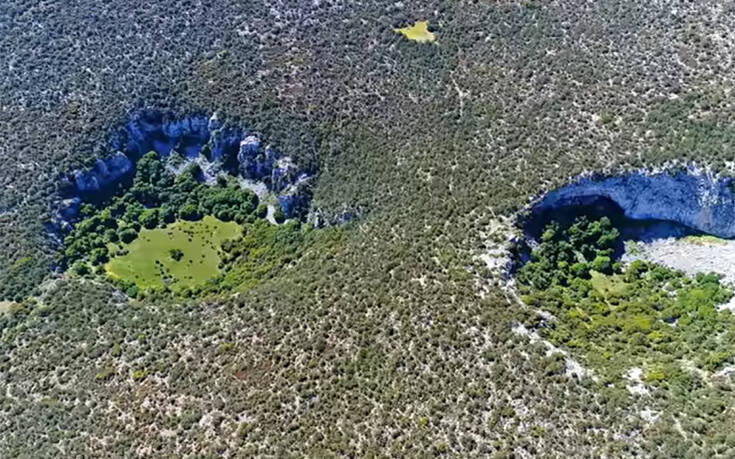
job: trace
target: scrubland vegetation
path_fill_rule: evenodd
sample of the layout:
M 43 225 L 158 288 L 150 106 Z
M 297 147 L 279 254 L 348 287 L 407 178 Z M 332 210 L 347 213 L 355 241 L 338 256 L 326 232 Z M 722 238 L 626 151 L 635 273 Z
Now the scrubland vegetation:
M 703 273 L 691 278 L 665 267 L 641 261 L 634 261 L 628 266 L 611 262 L 611 254 L 619 234 L 607 218 L 591 222 L 583 217 L 567 229 L 554 224 L 547 227 L 539 247 L 533 251 L 532 260 L 519 271 L 518 277 L 525 302 L 553 315 L 555 319 L 545 322 L 542 332 L 551 342 L 581 353 L 585 361 L 603 377 L 606 383 L 622 385 L 624 376 L 633 368 L 643 368 L 646 382 L 655 385 L 682 385 L 688 387 L 693 367 L 704 373 L 714 373 L 733 363 L 735 356 L 735 319 L 729 310 L 718 311 L 718 307 L 727 303 L 733 296 L 731 289 L 721 285 L 716 275 Z
M 514 213 L 537 194 L 581 172 L 659 165 L 672 160 L 695 160 L 725 171 L 734 146 L 731 56 L 735 10 L 726 2 L 557 1 L 442 2 L 223 1 L 104 2 L 48 3 L 20 0 L 0 4 L 0 95 L 0 151 L 5 162 L 0 171 L 0 300 L 13 303 L 0 317 L 0 455 L 10 457 L 173 456 L 536 457 L 733 457 L 732 382 L 728 358 L 682 362 L 701 348 L 706 359 L 719 350 L 711 342 L 730 322 L 711 312 L 709 295 L 727 293 L 713 278 L 690 279 L 646 265 L 636 278 L 600 259 L 597 273 L 584 280 L 596 302 L 636 305 L 658 275 L 677 285 L 663 304 L 696 318 L 686 333 L 659 327 L 660 311 L 650 314 L 642 329 L 600 331 L 577 348 L 563 332 L 581 330 L 587 318 L 557 315 L 554 327 L 537 339 L 512 330 L 538 330 L 539 311 L 517 300 L 498 269 L 487 267 L 478 255 L 503 249 Z M 266 226 L 245 216 L 243 237 L 220 256 L 248 269 L 221 271 L 228 288 L 194 299 L 158 295 L 132 300 L 117 287 L 93 278 L 51 272 L 63 249 L 44 233 L 58 176 L 109 154 L 109 129 L 125 121 L 127 111 L 144 106 L 184 113 L 220 112 L 275 142 L 301 164 L 320 164 L 312 208 L 330 215 L 353 209 L 359 218 L 348 227 L 313 232 L 304 225 Z M 642 345 L 615 340 L 633 337 L 656 343 L 654 330 L 683 341 L 669 361 L 657 357 L 674 344 L 664 342 L 610 371 L 590 357 L 593 349 L 641 351 Z M 426 19 L 437 36 L 436 44 L 418 44 L 393 31 Z M 628 391 L 635 382 L 619 376 L 628 364 L 640 364 L 642 391 Z M 681 305 L 679 290 L 704 293 Z M 143 220 L 161 230 L 160 212 Z M 107 243 L 83 237 L 96 250 Z M 701 339 L 696 327 L 717 332 Z M 701 299 L 702 317 L 691 312 Z M 590 372 L 575 371 L 572 358 Z

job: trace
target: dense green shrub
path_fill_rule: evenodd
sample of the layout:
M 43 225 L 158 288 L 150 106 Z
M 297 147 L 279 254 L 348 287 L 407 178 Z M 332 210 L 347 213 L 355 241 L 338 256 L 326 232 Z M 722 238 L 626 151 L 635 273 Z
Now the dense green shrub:
M 702 370 L 715 371 L 735 360 L 735 342 L 721 338 L 735 334 L 735 321 L 729 311 L 718 312 L 715 306 L 727 302 L 733 293 L 719 282 L 717 275 L 700 273 L 692 279 L 669 268 L 638 260 L 627 266 L 611 262 L 611 255 L 620 234 L 606 217 L 593 222 L 582 216 L 567 229 L 553 223 L 548 226 L 530 260 L 518 273 L 519 286 L 525 302 L 552 314 L 557 318 L 540 331 L 553 342 L 579 351 L 588 363 L 613 380 L 620 380 L 633 366 L 648 369 L 645 378 L 648 383 L 667 387 L 671 382 L 670 376 L 693 362 Z M 671 361 L 671 353 L 676 348 L 676 363 Z

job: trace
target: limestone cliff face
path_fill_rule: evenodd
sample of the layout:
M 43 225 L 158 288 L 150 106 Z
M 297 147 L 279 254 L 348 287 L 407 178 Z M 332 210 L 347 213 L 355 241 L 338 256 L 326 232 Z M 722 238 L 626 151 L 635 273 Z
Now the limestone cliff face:
M 306 186 L 311 176 L 297 166 L 289 156 L 284 156 L 270 146 L 263 147 L 259 136 L 235 125 L 229 125 L 215 114 L 210 117 L 200 114 L 177 118 L 153 110 L 145 110 L 132 114 L 127 123 L 115 133 L 110 145 L 115 154 L 97 161 L 91 169 L 77 170 L 59 179 L 64 190 L 63 199 L 54 202 L 54 216 L 50 226 L 62 232 L 68 230 L 77 217 L 81 202 L 96 193 L 105 192 L 133 175 L 135 171 L 135 160 L 152 150 L 162 157 L 168 157 L 174 150 L 184 157 L 185 164 L 179 164 L 174 172 L 183 170 L 186 164 L 197 162 L 203 173 L 203 181 L 214 182 L 218 173 L 223 172 L 241 176 L 249 180 L 263 182 L 269 191 L 274 193 L 283 205 L 285 214 L 289 217 L 299 216 L 308 207 L 311 196 L 310 189 Z
M 735 185 L 732 178 L 716 176 L 693 169 L 684 172 L 670 173 L 651 173 L 637 172 L 626 175 L 604 178 L 584 178 L 546 194 L 533 207 L 533 211 L 548 210 L 581 203 L 591 198 L 602 196 L 610 199 L 620 206 L 627 217 L 635 219 L 651 219 L 672 221 L 706 233 L 725 238 L 735 238 Z
M 75 171 L 73 175 L 76 188 L 78 193 L 87 193 L 100 191 L 120 181 L 131 174 L 134 169 L 134 164 L 125 154 L 119 152 L 105 159 L 98 159 L 92 169 L 84 171 Z
M 313 178 L 305 174 L 301 174 L 294 182 L 288 185 L 282 190 L 278 196 L 278 201 L 286 216 L 306 214 L 312 195 L 312 189 L 311 189 Z
M 132 157 L 138 157 L 150 151 L 155 151 L 162 156 L 166 156 L 175 150 L 187 157 L 195 157 L 209 140 L 211 134 L 209 118 L 204 115 L 193 115 L 181 118 L 169 117 L 159 112 L 151 110 L 144 110 L 132 114 L 124 129 L 120 132 L 120 136 L 114 143 L 113 148 L 124 151 Z

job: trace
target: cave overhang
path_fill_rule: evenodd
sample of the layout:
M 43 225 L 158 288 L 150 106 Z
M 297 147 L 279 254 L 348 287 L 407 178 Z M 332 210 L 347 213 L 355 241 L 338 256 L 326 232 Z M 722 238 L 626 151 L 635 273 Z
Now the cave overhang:
M 533 202 L 524 213 L 524 222 L 538 220 L 538 216 L 573 206 L 593 206 L 606 199 L 618 207 L 624 216 L 632 220 L 672 222 L 695 231 L 725 238 L 735 238 L 735 185 L 731 177 L 718 176 L 708 172 L 691 168 L 684 171 L 670 172 L 664 171 L 655 173 L 640 171 L 614 176 L 603 177 L 597 176 L 579 178 L 569 184 L 548 192 Z

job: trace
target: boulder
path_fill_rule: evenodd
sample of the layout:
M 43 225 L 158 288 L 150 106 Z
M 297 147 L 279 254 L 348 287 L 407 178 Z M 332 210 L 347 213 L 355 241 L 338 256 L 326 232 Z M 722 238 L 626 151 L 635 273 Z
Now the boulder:
M 74 198 L 62 200 L 58 205 L 57 218 L 63 221 L 69 222 L 74 220 L 78 217 L 82 202 L 79 197 L 74 197 Z
M 258 161 L 257 158 L 259 154 L 260 146 L 260 139 L 254 135 L 249 135 L 240 141 L 237 157 L 239 171 L 243 177 L 257 180 L 256 174 Z
M 283 157 L 276 161 L 273 167 L 271 175 L 271 187 L 274 192 L 279 192 L 294 184 L 307 178 L 307 174 L 300 174 L 297 166 L 290 157 Z
M 222 128 L 223 124 L 222 122 L 219 118 L 218 113 L 215 112 L 209 119 L 208 122 L 208 131 L 211 132 L 219 129 Z

